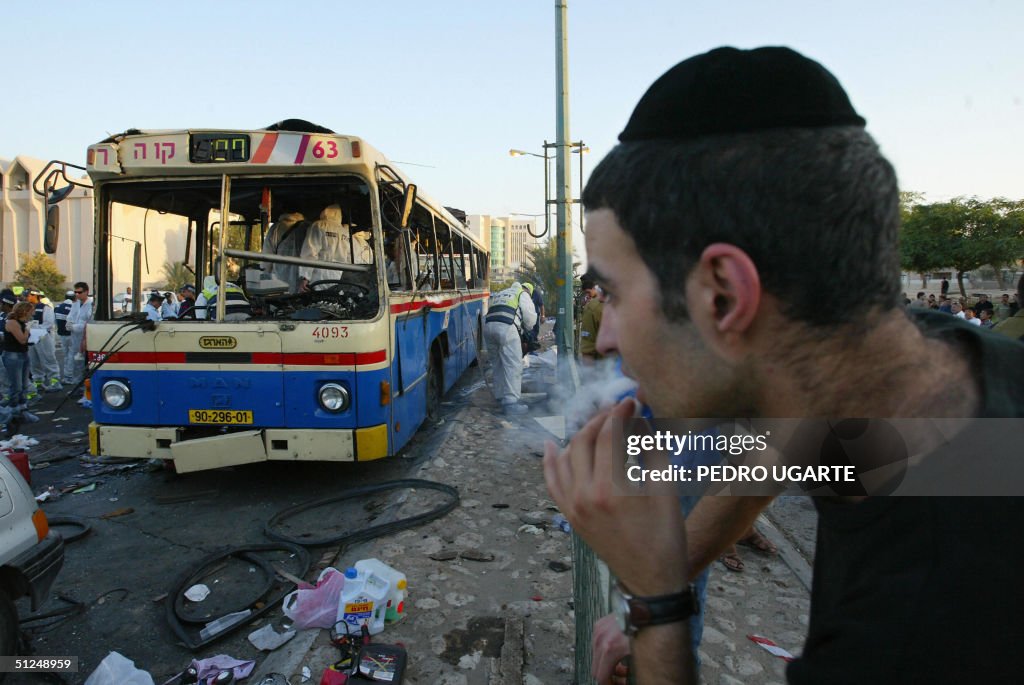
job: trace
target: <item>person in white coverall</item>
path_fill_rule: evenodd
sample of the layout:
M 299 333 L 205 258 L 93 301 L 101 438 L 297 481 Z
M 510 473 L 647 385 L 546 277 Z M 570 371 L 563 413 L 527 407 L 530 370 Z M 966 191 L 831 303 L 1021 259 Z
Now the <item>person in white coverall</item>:
M 519 282 L 515 282 L 508 288 L 491 296 L 487 315 L 484 325 L 484 335 L 493 371 L 493 393 L 506 414 L 523 414 L 529 408 L 520 402 L 523 365 L 523 358 L 520 331 L 531 329 L 536 322 L 537 314 L 530 295 Z
M 350 264 L 353 263 L 349 226 L 343 223 L 342 211 L 339 205 L 333 204 L 323 209 L 318 220 L 310 226 L 299 255 L 304 259 L 316 261 L 326 261 Z M 302 265 L 299 269 L 299 289 L 303 290 L 311 283 L 324 280 L 337 280 L 343 278 L 343 272 L 336 270 Z
M 68 315 L 67 324 L 71 333 L 69 343 L 65 351 L 64 380 L 66 384 L 77 385 L 83 378 L 87 362 L 85 357 L 84 344 L 87 323 L 91 320 L 93 313 L 93 301 L 89 296 L 89 286 L 83 282 L 77 282 L 74 287 L 74 294 L 75 300 Z
M 270 254 L 282 256 L 299 257 L 308 227 L 302 214 L 296 212 L 281 214 L 278 220 L 268 231 L 263 241 L 261 252 L 265 254 Z M 262 269 L 288 284 L 289 292 L 297 292 L 299 284 L 299 265 L 271 262 L 261 262 Z
M 31 290 L 28 294 L 28 301 L 35 306 L 31 327 L 45 330 L 46 334 L 29 347 L 29 356 L 32 378 L 36 391 L 54 392 L 62 390 L 60 379 L 60 367 L 56 355 L 56 321 L 54 308 L 49 299 L 39 291 Z

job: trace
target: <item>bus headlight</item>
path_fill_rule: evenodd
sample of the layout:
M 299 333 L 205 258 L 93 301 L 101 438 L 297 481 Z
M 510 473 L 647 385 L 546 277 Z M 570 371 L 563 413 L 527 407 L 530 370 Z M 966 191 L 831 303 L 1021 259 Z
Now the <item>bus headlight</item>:
M 112 380 L 104 383 L 101 393 L 104 402 L 112 409 L 119 409 L 127 407 L 130 403 L 131 399 L 131 392 L 129 387 L 124 382 L 116 380 Z
M 348 390 L 343 386 L 337 383 L 325 383 L 319 390 L 318 395 L 318 399 L 322 408 L 329 412 L 334 413 L 345 411 L 350 406 L 350 395 Z

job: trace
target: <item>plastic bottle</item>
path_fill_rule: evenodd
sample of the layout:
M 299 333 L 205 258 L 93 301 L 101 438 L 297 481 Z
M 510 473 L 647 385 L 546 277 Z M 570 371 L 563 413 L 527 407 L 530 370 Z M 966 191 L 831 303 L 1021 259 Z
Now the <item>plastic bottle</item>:
M 386 604 L 385 619 L 386 623 L 395 623 L 405 618 L 405 609 L 404 602 L 407 591 L 407 579 L 405 574 L 375 558 L 359 560 L 354 566 L 357 570 L 372 574 L 387 583 L 388 587 L 386 598 Z
M 555 526 L 561 530 L 566 533 L 571 533 L 571 526 L 567 519 L 561 514 L 557 514 L 553 516 L 552 521 Z
M 219 634 L 229 628 L 241 622 L 253 612 L 249 609 L 225 615 L 206 624 L 204 628 L 200 631 L 200 639 L 206 640 L 215 635 Z
M 337 616 L 337 621 L 345 621 L 351 628 L 350 632 L 358 634 L 360 626 L 366 625 L 371 635 L 381 632 L 384 626 L 388 588 L 387 582 L 371 573 L 350 567 L 345 570 L 345 582 L 340 598 Z

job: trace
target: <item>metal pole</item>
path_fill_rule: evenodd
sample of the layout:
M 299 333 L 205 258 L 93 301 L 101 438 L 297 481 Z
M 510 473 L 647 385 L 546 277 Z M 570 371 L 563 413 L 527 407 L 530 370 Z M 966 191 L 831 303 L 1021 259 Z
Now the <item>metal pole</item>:
M 217 321 L 223 322 L 226 309 L 227 257 L 225 253 L 227 242 L 227 235 L 230 225 L 230 206 L 231 178 L 225 173 L 222 178 L 222 186 L 220 228 L 218 250 L 218 296 L 215 311 Z M 210 319 L 209 307 L 205 318 Z
M 549 142 L 545 139 L 543 148 L 544 168 L 544 182 L 545 186 L 544 190 L 545 228 L 545 235 L 550 241 L 550 195 L 549 162 L 550 158 L 548 150 L 549 148 Z
M 560 275 L 557 281 L 559 306 L 557 314 L 559 323 L 558 360 L 559 380 L 570 393 L 574 393 L 579 384 L 574 358 L 574 332 L 571 209 L 571 183 L 568 80 L 567 29 L 567 6 L 565 0 L 556 0 L 556 184 L 557 237 L 556 248 Z

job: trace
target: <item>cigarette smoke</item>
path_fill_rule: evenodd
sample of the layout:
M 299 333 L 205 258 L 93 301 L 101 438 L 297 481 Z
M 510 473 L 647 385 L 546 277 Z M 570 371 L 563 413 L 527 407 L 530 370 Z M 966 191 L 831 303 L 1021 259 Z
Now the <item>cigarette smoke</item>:
M 574 395 L 563 400 L 564 412 L 566 419 L 567 435 L 573 435 L 600 411 L 612 407 L 626 395 L 634 392 L 637 387 L 635 381 L 623 375 L 615 358 L 599 360 L 595 365 L 579 367 L 581 384 Z

